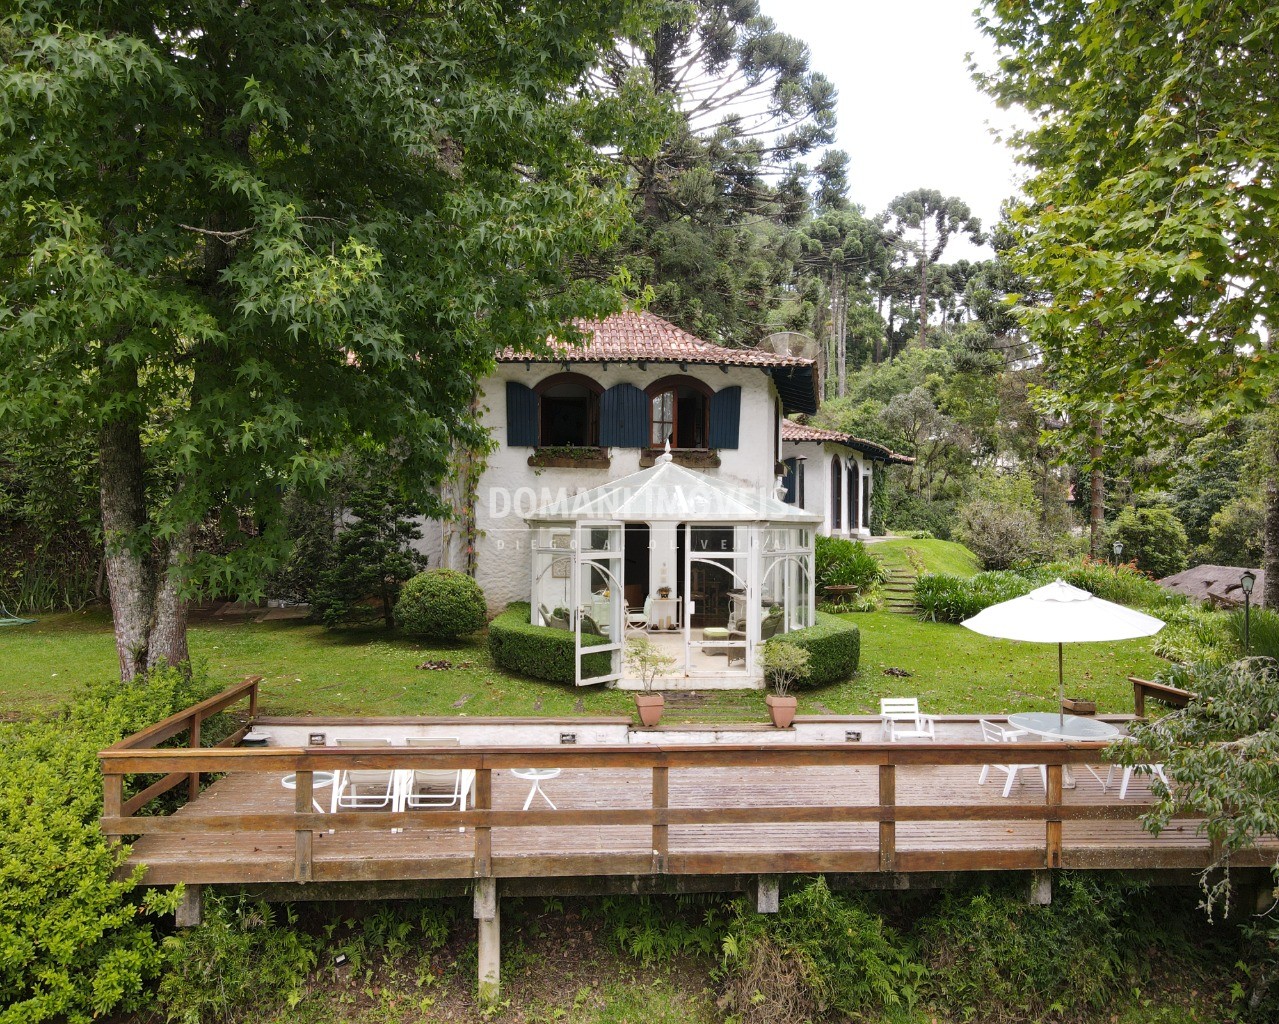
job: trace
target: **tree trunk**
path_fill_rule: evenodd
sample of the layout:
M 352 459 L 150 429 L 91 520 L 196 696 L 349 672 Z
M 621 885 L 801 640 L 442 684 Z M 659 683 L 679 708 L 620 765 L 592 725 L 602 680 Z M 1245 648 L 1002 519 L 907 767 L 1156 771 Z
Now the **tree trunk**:
M 126 412 L 104 423 L 99 433 L 100 502 L 104 535 L 106 570 L 121 677 L 126 682 L 160 664 L 178 665 L 189 660 L 186 635 L 187 607 L 178 592 L 176 570 L 179 560 L 189 553 L 193 539 L 193 530 L 167 545 L 148 540 L 144 461 L 140 422 L 134 414 Z M 136 373 L 123 376 L 120 394 L 128 395 L 137 385 Z
M 921 296 L 920 301 L 920 318 L 919 339 L 921 348 L 927 348 L 926 336 L 928 315 L 927 290 L 927 220 L 926 217 L 921 228 L 920 265 Z
M 1263 560 L 1264 580 L 1263 599 L 1265 607 L 1271 610 L 1279 610 L 1279 409 L 1271 407 L 1267 414 L 1264 428 L 1265 434 L 1264 525 L 1264 549 Z
M 1090 530 L 1089 553 L 1092 558 L 1103 558 L 1104 508 L 1104 477 L 1101 463 L 1104 451 L 1103 444 L 1102 422 L 1099 418 L 1092 420 L 1093 442 L 1090 448 L 1090 457 L 1092 464 L 1091 474 L 1089 525 Z

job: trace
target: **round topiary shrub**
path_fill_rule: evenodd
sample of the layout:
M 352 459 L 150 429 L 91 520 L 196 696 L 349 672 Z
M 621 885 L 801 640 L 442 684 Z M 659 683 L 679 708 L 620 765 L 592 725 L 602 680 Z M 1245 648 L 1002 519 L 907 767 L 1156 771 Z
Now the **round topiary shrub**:
M 455 639 L 485 627 L 487 606 L 483 592 L 471 577 L 457 570 L 437 569 L 416 575 L 404 584 L 394 612 L 396 621 L 406 632 L 435 639 Z

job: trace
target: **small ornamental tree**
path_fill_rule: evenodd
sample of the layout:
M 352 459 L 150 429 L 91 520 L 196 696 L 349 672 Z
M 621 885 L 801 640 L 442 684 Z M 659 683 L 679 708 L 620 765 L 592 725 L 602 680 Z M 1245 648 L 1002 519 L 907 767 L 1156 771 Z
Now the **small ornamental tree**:
M 449 569 L 436 569 L 417 575 L 405 583 L 395 608 L 395 619 L 406 632 L 434 639 L 453 640 L 483 628 L 487 621 L 487 605 L 483 592 L 475 581 L 464 573 Z
M 317 538 L 300 537 L 299 550 L 315 559 L 315 582 L 308 598 L 316 615 L 328 626 L 370 618 L 380 613 L 388 630 L 394 625 L 393 611 L 405 581 L 427 567 L 427 559 L 412 544 L 422 536 L 418 518 L 427 509 L 407 499 L 395 484 L 386 457 L 370 456 L 370 464 L 355 471 L 345 462 L 349 474 L 341 484 L 333 537 L 329 545 L 309 543 Z

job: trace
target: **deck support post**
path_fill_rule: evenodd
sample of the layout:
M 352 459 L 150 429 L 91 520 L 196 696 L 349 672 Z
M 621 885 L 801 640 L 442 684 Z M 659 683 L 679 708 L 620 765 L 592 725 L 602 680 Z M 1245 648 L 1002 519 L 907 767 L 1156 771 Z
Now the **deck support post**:
M 778 913 L 780 900 L 780 875 L 758 875 L 756 879 L 756 894 L 757 912 L 763 914 L 773 914 Z
M 184 928 L 198 927 L 202 920 L 202 885 L 198 884 L 186 883 L 175 913 L 174 917 L 175 927 Z
M 1028 890 L 1028 903 L 1033 906 L 1049 906 L 1052 902 L 1052 874 L 1048 871 L 1034 871 L 1030 874 Z
M 478 943 L 478 997 L 481 1005 L 492 1005 L 497 1002 L 500 992 L 500 904 L 498 898 L 496 877 L 476 878 L 474 897 L 473 912 L 477 921 Z

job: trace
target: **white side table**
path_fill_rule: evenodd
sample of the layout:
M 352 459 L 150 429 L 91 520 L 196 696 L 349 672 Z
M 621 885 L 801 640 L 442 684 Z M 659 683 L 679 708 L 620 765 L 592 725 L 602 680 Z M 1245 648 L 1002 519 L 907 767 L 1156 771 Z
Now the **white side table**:
M 333 786 L 337 773 L 328 771 L 313 771 L 312 791 Z M 285 789 L 296 790 L 296 773 L 291 773 L 281 778 L 281 784 Z M 315 812 L 323 813 L 324 808 L 313 797 L 312 801 Z
M 511 773 L 516 777 L 533 783 L 523 806 L 523 810 L 528 810 L 535 796 L 540 794 L 552 810 L 557 808 L 541 787 L 541 782 L 558 777 L 562 770 L 558 768 L 527 768 L 525 769 L 512 769 Z
M 649 615 L 649 629 L 671 631 L 680 628 L 680 605 L 681 599 L 677 597 L 663 598 L 655 597 L 651 599 Z

